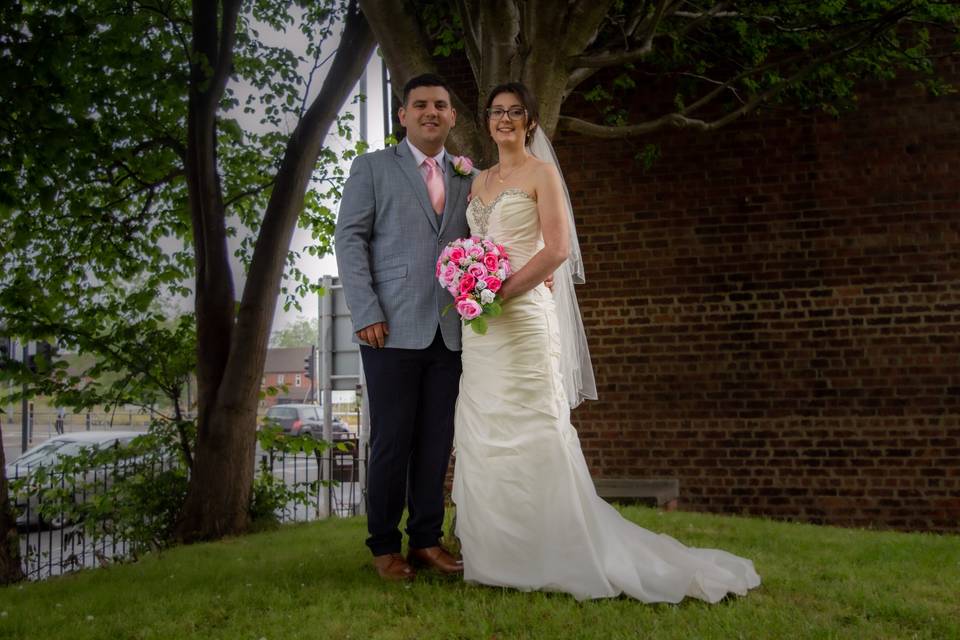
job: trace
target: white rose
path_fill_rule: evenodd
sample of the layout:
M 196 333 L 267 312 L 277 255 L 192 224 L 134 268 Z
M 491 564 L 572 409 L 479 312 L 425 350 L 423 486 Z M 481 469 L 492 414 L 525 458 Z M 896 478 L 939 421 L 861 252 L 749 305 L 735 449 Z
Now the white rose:
M 487 286 L 486 282 L 482 279 L 481 278 L 477 278 L 477 280 L 476 284 L 474 288 L 479 291 L 486 290 Z
M 488 304 L 494 301 L 495 297 L 495 293 L 488 289 L 483 289 L 480 293 L 480 300 L 482 304 Z

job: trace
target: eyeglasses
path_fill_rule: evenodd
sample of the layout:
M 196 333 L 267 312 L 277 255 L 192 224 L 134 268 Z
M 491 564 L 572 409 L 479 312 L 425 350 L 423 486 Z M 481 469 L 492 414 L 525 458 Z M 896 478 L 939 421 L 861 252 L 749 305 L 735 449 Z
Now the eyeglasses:
M 487 113 L 490 120 L 501 120 L 505 113 L 511 121 L 517 121 L 523 119 L 526 113 L 526 109 L 522 107 L 512 107 L 509 109 L 505 110 L 501 108 L 495 108 L 487 109 Z

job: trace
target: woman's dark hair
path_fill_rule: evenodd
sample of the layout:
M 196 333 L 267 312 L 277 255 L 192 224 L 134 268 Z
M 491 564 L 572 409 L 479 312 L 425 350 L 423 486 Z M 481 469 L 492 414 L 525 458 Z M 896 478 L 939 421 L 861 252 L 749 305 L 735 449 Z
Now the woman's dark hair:
M 499 95 L 505 93 L 510 93 L 515 95 L 519 98 L 521 105 L 526 109 L 527 121 L 528 126 L 532 124 L 527 132 L 526 142 L 529 144 L 531 138 L 539 123 L 539 112 L 537 99 L 531 91 L 523 84 L 519 82 L 508 82 L 496 86 L 490 93 L 487 99 L 483 115 L 488 123 L 489 119 L 488 113 L 495 98 Z
M 440 87 L 446 90 L 449 95 L 451 92 L 449 86 L 444 78 L 436 74 L 426 73 L 414 77 L 407 81 L 403 88 L 403 106 L 406 106 L 408 101 L 410 92 L 415 89 L 421 87 Z

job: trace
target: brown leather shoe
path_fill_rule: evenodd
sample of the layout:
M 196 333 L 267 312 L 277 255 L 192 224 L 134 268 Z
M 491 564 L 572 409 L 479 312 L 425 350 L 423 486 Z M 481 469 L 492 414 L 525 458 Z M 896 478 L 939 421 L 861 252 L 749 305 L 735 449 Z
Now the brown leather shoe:
M 440 545 L 421 549 L 411 549 L 408 555 L 408 560 L 411 565 L 430 568 L 445 574 L 458 574 L 463 572 L 463 565 L 462 561 L 455 558 Z
M 391 553 L 373 557 L 373 564 L 381 578 L 392 581 L 398 581 L 411 580 L 415 577 L 416 572 L 400 553 Z

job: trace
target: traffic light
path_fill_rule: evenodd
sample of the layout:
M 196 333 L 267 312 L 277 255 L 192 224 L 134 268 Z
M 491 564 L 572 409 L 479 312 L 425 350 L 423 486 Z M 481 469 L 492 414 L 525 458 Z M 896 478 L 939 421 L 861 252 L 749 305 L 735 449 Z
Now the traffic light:
M 27 361 L 27 366 L 30 371 L 34 373 L 40 372 L 42 373 L 50 371 L 54 358 L 57 354 L 57 350 L 55 346 L 45 341 L 40 341 L 36 343 L 36 349 L 37 353 L 29 355 Z
M 0 336 L 0 370 L 4 369 L 12 358 L 12 343 L 11 338 Z
M 311 345 L 310 355 L 304 359 L 306 376 L 312 380 L 314 379 L 314 370 L 315 354 L 316 346 Z

